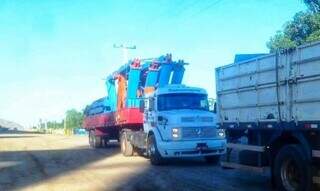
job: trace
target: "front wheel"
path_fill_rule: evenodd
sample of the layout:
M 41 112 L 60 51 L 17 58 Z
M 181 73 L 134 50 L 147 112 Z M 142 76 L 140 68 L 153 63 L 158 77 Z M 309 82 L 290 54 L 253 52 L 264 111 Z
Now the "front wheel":
M 303 149 L 300 145 L 296 145 L 292 144 L 293 145 L 288 145 L 283 147 L 279 152 L 276 157 L 274 163 L 274 175 L 277 188 L 282 191 L 292 191 L 307 190 L 311 190 L 312 184 L 312 178 L 311 167 L 309 162 Z
M 160 154 L 157 147 L 156 140 L 154 135 L 150 135 L 148 138 L 147 147 L 147 153 L 150 159 L 151 164 L 154 165 L 160 165 L 164 163 L 164 160 Z
M 127 136 L 127 132 L 122 132 L 121 135 L 120 139 L 121 151 L 124 156 L 132 156 L 134 152 L 133 147 L 133 145 L 128 141 Z

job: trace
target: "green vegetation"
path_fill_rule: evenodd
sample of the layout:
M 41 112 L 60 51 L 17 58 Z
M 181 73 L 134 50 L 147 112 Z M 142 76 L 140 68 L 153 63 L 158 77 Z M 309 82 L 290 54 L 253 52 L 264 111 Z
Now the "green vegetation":
M 284 49 L 293 48 L 300 45 L 308 42 L 312 42 L 320 40 L 320 0 L 304 0 L 304 2 L 308 8 L 308 10 L 303 12 L 303 11 L 296 13 L 292 20 L 287 22 L 284 26 L 283 30 L 277 32 L 274 36 L 270 38 L 269 42 L 267 42 L 267 46 L 270 50 L 270 52 L 275 52 Z
M 51 121 L 47 122 L 47 128 L 50 129 L 62 129 L 64 126 L 64 122 L 62 119 L 62 122 Z
M 78 112 L 77 110 L 73 109 L 66 111 L 66 129 L 71 129 L 78 128 L 82 126 L 83 116 L 83 112 Z
M 61 122 L 54 121 L 50 121 L 44 122 L 41 120 L 40 119 L 38 129 L 43 132 L 47 130 L 65 129 L 69 131 L 71 131 L 76 128 L 82 127 L 83 116 L 83 112 L 80 112 L 74 109 L 71 109 L 67 111 L 65 115 L 65 119 L 60 121 Z M 34 128 L 36 128 L 35 126 Z

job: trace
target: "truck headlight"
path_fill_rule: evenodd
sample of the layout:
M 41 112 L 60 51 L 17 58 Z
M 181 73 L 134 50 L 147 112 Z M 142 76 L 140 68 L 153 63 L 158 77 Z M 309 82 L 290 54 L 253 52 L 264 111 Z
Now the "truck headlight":
M 172 128 L 172 138 L 175 139 L 179 139 L 180 137 L 180 129 L 178 128 Z
M 224 139 L 226 137 L 225 130 L 223 129 L 217 129 L 217 136 L 222 139 Z

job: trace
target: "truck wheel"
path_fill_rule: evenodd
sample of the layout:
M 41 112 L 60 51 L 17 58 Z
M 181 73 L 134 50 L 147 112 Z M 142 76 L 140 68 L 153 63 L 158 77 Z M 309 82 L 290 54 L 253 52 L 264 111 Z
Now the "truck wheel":
M 220 159 L 220 155 L 216 155 L 212 156 L 206 156 L 204 157 L 206 162 L 209 164 L 212 164 L 217 165 L 219 163 Z
M 102 141 L 101 137 L 97 136 L 94 135 L 94 131 L 93 130 L 89 132 L 89 143 L 92 148 L 100 148 L 102 145 Z
M 134 152 L 133 150 L 133 146 L 127 139 L 127 134 L 128 133 L 124 132 L 122 133 L 121 134 L 120 142 L 121 146 L 121 151 L 124 156 L 132 156 Z
M 108 146 L 109 139 L 108 138 L 104 138 L 102 139 L 103 145 L 102 143 L 103 147 L 107 148 Z
M 88 137 L 89 139 L 89 143 L 90 147 L 93 147 L 93 140 L 92 131 L 89 131 Z
M 148 138 L 147 147 L 147 152 L 150 159 L 151 164 L 154 165 L 159 165 L 163 164 L 164 161 L 158 150 L 155 137 L 154 135 L 150 135 Z
M 301 146 L 292 144 L 285 146 L 280 150 L 275 159 L 273 169 L 276 185 L 277 189 L 283 191 L 288 191 L 307 190 L 311 190 L 312 184 L 312 178 L 311 167 L 304 151 Z

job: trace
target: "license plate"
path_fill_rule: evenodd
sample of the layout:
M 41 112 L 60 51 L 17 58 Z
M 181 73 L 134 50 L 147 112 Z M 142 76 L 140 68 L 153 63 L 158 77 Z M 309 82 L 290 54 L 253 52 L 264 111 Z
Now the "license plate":
M 207 144 L 205 143 L 198 143 L 196 149 L 199 150 L 207 150 L 208 148 Z

